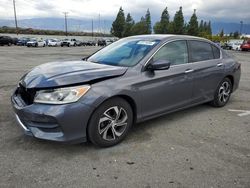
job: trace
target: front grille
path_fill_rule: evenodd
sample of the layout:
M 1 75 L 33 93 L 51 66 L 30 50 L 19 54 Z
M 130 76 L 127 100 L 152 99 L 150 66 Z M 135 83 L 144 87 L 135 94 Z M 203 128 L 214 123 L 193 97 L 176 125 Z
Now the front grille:
M 17 93 L 18 94 L 19 94 L 24 102 L 28 105 L 32 104 L 33 103 L 36 92 L 34 89 L 28 89 L 23 86 L 20 84 L 19 83 L 19 87 Z

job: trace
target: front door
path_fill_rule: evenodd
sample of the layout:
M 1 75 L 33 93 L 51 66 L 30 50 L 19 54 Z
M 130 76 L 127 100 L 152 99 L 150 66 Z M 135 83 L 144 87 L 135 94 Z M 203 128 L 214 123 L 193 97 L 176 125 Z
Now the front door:
M 192 99 L 193 83 L 193 70 L 191 66 L 188 62 L 188 58 L 187 41 L 183 40 L 166 43 L 159 51 L 158 50 L 150 61 L 152 63 L 158 60 L 167 60 L 172 64 L 168 70 L 159 70 L 151 71 L 149 70 L 142 73 L 145 81 L 141 83 L 140 89 L 141 95 L 144 102 L 142 102 L 142 116 L 145 118 L 163 113 L 183 107 L 191 103 Z

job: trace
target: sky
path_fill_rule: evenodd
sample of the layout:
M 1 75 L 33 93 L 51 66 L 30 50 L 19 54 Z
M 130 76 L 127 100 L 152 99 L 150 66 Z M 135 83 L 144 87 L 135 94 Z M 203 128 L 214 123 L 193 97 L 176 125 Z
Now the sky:
M 230 22 L 238 22 L 242 21 L 249 24 L 250 22 L 250 12 L 249 10 L 250 0 L 166 0 L 95 0 L 16 0 L 17 19 L 37 18 L 44 17 L 63 17 L 63 12 L 68 12 L 68 16 L 72 18 L 85 18 L 96 19 L 100 13 L 102 19 L 113 20 L 116 16 L 120 6 L 125 10 L 125 14 L 130 13 L 136 21 L 140 19 L 141 16 L 145 15 L 146 10 L 149 8 L 151 15 L 154 20 L 159 20 L 162 11 L 167 5 L 171 20 L 181 5 L 183 8 L 183 14 L 187 20 L 193 14 L 193 9 L 197 9 L 196 13 L 199 19 L 215 21 Z M 0 19 L 13 19 L 13 0 L 0 0 Z

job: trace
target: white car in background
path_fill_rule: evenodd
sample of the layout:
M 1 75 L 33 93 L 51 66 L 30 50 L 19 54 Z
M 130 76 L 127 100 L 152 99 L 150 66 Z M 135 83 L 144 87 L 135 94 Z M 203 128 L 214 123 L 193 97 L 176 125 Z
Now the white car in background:
M 42 39 L 39 39 L 33 38 L 25 44 L 27 45 L 25 46 L 30 47 L 45 47 L 46 46 L 46 42 Z
M 61 45 L 61 41 L 57 39 L 49 39 L 48 42 L 48 46 L 60 46 Z
M 240 47 L 242 43 L 236 42 L 237 43 L 233 43 L 232 46 L 232 50 L 235 50 L 238 51 L 242 49 Z
M 70 47 L 71 46 L 76 46 L 76 39 L 64 39 L 63 41 L 62 39 L 61 46 L 61 47 L 66 46 Z

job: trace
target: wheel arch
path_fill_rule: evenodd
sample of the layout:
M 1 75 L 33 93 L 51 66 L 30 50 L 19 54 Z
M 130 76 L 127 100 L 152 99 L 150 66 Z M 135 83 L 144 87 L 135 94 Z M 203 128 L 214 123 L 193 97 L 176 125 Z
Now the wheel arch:
M 231 81 L 232 87 L 234 87 L 234 77 L 232 75 L 228 75 L 224 77 L 227 78 Z
M 114 97 L 118 97 L 123 99 L 127 102 L 128 102 L 131 107 L 133 114 L 133 123 L 135 123 L 137 119 L 137 106 L 135 100 L 131 97 L 130 96 L 121 94 L 122 95 L 117 95 L 112 97 L 112 98 Z

